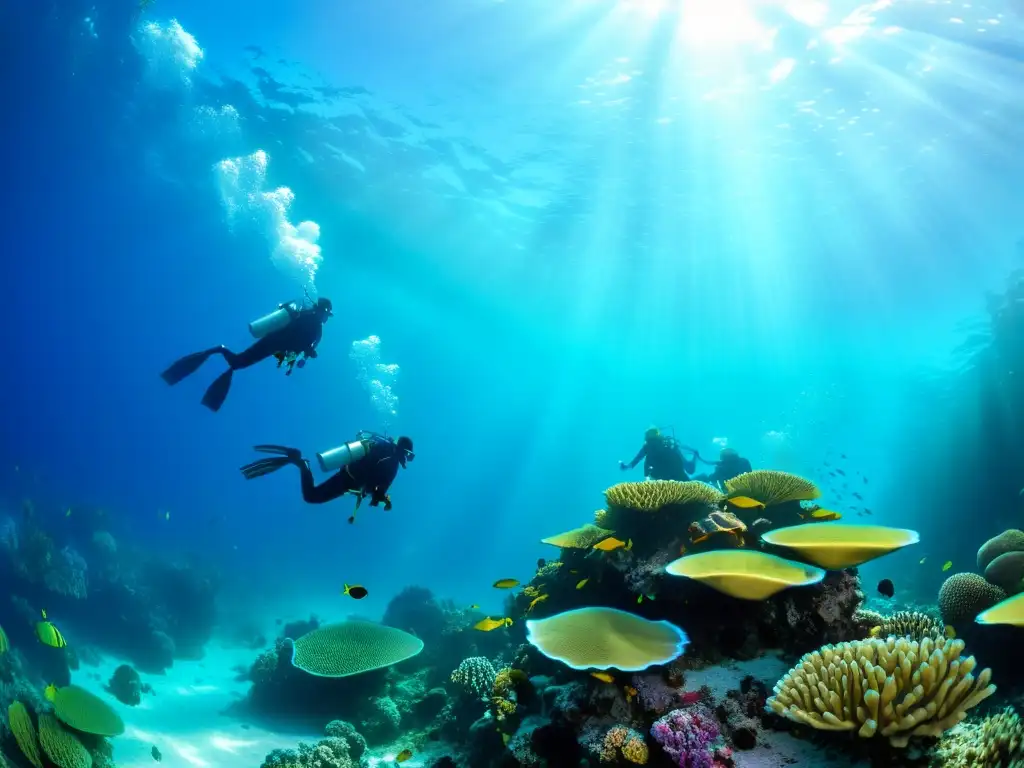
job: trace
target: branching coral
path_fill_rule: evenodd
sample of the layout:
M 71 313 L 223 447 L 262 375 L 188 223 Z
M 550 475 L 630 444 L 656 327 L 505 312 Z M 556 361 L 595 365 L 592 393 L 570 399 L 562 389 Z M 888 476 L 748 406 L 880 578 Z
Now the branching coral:
M 490 661 L 483 657 L 470 657 L 462 661 L 457 669 L 452 672 L 450 679 L 464 691 L 482 700 L 487 700 L 490 696 L 495 683 L 496 671 Z
M 964 723 L 943 736 L 936 751 L 943 768 L 1022 768 L 1024 764 L 1024 724 L 1010 706 L 1001 712 L 987 717 L 979 723 Z
M 775 695 L 768 700 L 768 706 L 776 713 L 823 730 L 844 731 L 857 730 L 859 736 L 869 738 L 878 734 L 887 737 L 894 746 L 903 747 L 913 735 L 937 736 L 966 718 L 966 711 L 995 692 L 990 670 L 983 669 L 976 680 L 972 673 L 976 665 L 974 657 L 961 658 L 964 644 L 960 639 L 935 642 L 929 637 L 919 641 L 890 637 L 828 646 L 807 655 L 775 685 Z
M 649 753 L 642 734 L 631 728 L 620 726 L 616 726 L 608 730 L 604 737 L 600 754 L 602 762 L 614 762 L 618 760 L 620 754 L 628 762 L 644 766 L 648 762 Z
M 715 741 L 720 737 L 719 727 L 713 715 L 704 706 L 695 706 L 685 709 L 674 710 L 656 721 L 651 727 L 651 735 L 680 768 L 711 768 L 714 764 Z

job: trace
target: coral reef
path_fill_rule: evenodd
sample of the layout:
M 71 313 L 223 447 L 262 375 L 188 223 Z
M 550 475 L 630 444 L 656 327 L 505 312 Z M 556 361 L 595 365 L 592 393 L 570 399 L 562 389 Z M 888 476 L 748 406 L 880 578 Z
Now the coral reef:
M 994 693 L 996 686 L 988 684 L 992 673 L 985 668 L 976 680 L 972 674 L 976 664 L 973 657 L 961 658 L 964 641 L 953 639 L 939 642 L 890 637 L 886 640 L 873 639 L 824 647 L 806 655 L 775 687 L 775 695 L 768 700 L 768 705 L 776 713 L 823 730 L 856 731 L 860 737 L 869 738 L 877 734 L 887 737 L 894 746 L 905 746 L 911 735 L 937 736 L 966 718 L 966 711 Z
M 989 716 L 978 722 L 965 722 L 943 735 L 935 751 L 936 763 L 943 768 L 1021 768 L 1024 764 L 1024 724 L 1011 707 L 1007 707 L 1002 712 Z
M 873 637 L 886 638 L 890 636 L 904 636 L 919 641 L 927 637 L 937 640 L 943 637 L 945 633 L 942 623 L 934 617 L 924 613 L 912 611 L 902 611 L 886 616 L 875 612 L 862 610 L 858 612 L 857 616 L 862 622 L 871 626 L 870 633 Z
M 983 577 L 973 573 L 966 572 L 952 575 L 945 580 L 940 589 L 938 597 L 938 605 L 944 622 L 956 626 L 961 623 L 973 621 L 978 614 L 1006 598 L 1006 593 L 998 587 L 987 582 Z
M 716 718 L 704 706 L 698 705 L 687 709 L 673 710 L 656 721 L 651 727 L 651 735 L 669 757 L 681 768 L 710 768 L 717 765 L 729 764 L 730 756 L 720 739 L 721 734 Z
M 491 693 L 497 673 L 490 661 L 482 657 L 470 657 L 461 661 L 458 667 L 451 675 L 451 681 L 457 685 L 461 691 L 465 692 L 482 700 L 487 700 Z

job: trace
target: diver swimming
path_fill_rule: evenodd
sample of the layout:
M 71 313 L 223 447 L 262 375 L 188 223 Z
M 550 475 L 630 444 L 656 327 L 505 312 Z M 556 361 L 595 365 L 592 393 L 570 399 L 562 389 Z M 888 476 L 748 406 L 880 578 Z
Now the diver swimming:
M 247 480 L 272 473 L 290 464 L 300 468 L 302 496 L 307 503 L 320 504 L 336 499 L 347 493 L 356 495 L 356 510 L 365 496 L 370 496 L 370 506 L 384 505 L 385 511 L 393 508 L 388 491 L 400 468 L 405 468 L 415 457 L 412 440 L 404 435 L 395 440 L 383 435 L 365 431 L 357 434 L 356 440 L 316 455 L 321 471 L 337 472 L 319 485 L 315 484 L 309 461 L 303 457 L 298 449 L 275 445 L 255 445 L 255 451 L 275 455 L 271 458 L 262 458 L 240 468 Z M 354 522 L 354 513 L 348 522 Z
M 716 485 L 724 491 L 726 482 L 742 474 L 753 471 L 750 461 L 742 456 L 734 449 L 726 447 L 721 450 L 719 460 L 711 463 L 716 467 L 710 475 L 700 475 L 693 479 L 700 480 Z
M 293 303 L 282 304 L 273 312 L 249 324 L 249 331 L 258 340 L 239 354 L 222 345 L 184 356 L 169 367 L 160 375 L 168 385 L 174 385 L 193 373 L 210 357 L 217 354 L 222 355 L 229 368 L 207 388 L 201 403 L 214 412 L 218 411 L 224 403 L 230 388 L 234 371 L 249 367 L 270 357 L 276 358 L 280 367 L 287 363 L 286 375 L 290 375 L 294 367 L 302 368 L 307 360 L 318 357 L 317 347 L 322 337 L 323 325 L 334 314 L 330 299 L 321 297 L 310 307 L 297 306 Z
M 696 460 L 701 459 L 697 451 L 681 446 L 675 438 L 663 435 L 658 427 L 652 427 L 645 431 L 644 443 L 632 461 L 628 463 L 620 461 L 620 468 L 624 471 L 632 469 L 643 459 L 645 477 L 654 480 L 667 480 L 686 481 L 695 470 Z M 683 455 L 683 449 L 693 454 L 692 458 L 686 459 Z

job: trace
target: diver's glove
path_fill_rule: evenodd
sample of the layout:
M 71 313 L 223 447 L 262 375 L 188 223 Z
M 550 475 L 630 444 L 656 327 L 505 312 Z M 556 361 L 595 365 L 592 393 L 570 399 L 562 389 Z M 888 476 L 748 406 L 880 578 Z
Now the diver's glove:
M 620 461 L 619 464 L 621 470 L 625 471 L 629 469 L 630 468 L 629 466 L 626 462 Z

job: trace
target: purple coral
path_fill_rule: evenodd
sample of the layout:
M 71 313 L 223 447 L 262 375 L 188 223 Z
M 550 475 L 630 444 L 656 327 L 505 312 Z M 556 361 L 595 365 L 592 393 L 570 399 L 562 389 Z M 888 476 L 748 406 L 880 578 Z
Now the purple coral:
M 669 685 L 660 674 L 633 675 L 632 681 L 639 701 L 644 710 L 661 714 L 681 704 L 680 690 Z
M 715 764 L 714 756 L 715 740 L 719 737 L 720 731 L 712 714 L 704 706 L 695 706 L 687 709 L 674 710 L 656 721 L 651 728 L 651 734 L 664 750 L 680 768 L 712 768 Z

